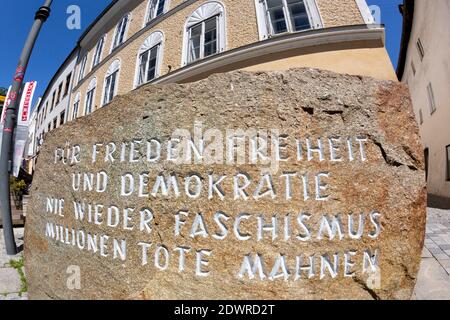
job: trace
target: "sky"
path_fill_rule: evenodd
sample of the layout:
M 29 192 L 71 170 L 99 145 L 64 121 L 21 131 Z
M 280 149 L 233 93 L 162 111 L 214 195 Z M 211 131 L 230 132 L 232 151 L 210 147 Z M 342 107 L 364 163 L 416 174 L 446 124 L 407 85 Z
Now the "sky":
M 38 82 L 36 96 L 41 96 L 52 77 L 62 63 L 73 49 L 82 33 L 110 2 L 110 0 L 53 0 L 51 17 L 43 26 L 32 55 L 25 79 L 29 81 L 34 80 Z M 2 18 L 0 22 L 0 29 L 2 33 L 0 51 L 0 87 L 6 87 L 10 85 L 23 46 L 34 19 L 34 15 L 39 6 L 43 4 L 45 0 L 16 0 L 12 1 L 2 1 Z M 386 45 L 394 66 L 396 68 L 399 52 L 402 23 L 402 18 L 397 7 L 403 0 L 367 0 L 368 5 L 378 5 L 381 10 L 381 21 L 386 27 Z M 81 28 L 73 30 L 67 29 L 67 20 L 70 16 L 67 12 L 69 5 L 78 5 L 81 10 Z

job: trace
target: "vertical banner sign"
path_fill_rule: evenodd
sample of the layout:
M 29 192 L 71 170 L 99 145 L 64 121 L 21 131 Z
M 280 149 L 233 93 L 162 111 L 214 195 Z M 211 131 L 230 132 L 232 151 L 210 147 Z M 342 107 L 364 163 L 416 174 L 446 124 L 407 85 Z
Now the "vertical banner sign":
M 29 120 L 31 112 L 31 104 L 36 87 L 37 82 L 33 81 L 34 82 L 27 82 L 24 87 L 17 117 L 17 126 L 15 132 L 14 144 L 13 163 L 13 172 L 12 172 L 15 177 L 18 177 L 19 171 L 22 164 L 23 156 L 28 136 L 28 132 Z
M 4 124 L 6 117 L 6 110 L 10 103 L 10 97 L 9 99 L 11 89 L 12 87 L 10 86 L 7 92 L 7 93 L 2 111 L 0 121 L 0 157 L 1 155 L 1 149 L 3 132 Z

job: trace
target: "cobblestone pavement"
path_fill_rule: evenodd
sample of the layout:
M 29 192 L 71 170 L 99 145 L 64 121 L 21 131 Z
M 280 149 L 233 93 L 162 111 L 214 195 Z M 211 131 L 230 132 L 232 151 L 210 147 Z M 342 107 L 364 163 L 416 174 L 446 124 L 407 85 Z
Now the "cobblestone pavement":
M 439 299 L 450 300 L 450 210 L 444 210 L 428 208 L 428 212 L 425 245 L 422 255 L 422 262 L 413 298 L 419 300 L 428 300 Z M 16 269 L 12 268 L 9 264 L 10 259 L 19 260 L 22 254 L 12 257 L 6 256 L 4 244 L 3 233 L 0 236 L 0 300 L 27 300 L 26 293 L 19 297 L 20 288 L 21 284 L 19 275 Z M 23 228 L 15 229 L 16 238 L 18 245 L 23 244 Z
M 427 225 L 426 231 L 425 246 L 423 250 L 421 267 L 415 290 L 415 298 L 421 300 L 428 300 L 439 299 L 450 300 L 450 210 L 445 210 L 428 208 Z

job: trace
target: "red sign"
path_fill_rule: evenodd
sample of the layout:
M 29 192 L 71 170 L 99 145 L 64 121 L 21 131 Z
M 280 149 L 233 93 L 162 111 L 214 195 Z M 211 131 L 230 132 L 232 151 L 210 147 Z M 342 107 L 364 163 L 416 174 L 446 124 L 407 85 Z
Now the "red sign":
M 22 121 L 26 122 L 28 119 L 28 115 L 30 107 L 31 100 L 34 92 L 36 82 L 30 82 L 26 87 L 25 95 L 23 105 L 21 116 Z

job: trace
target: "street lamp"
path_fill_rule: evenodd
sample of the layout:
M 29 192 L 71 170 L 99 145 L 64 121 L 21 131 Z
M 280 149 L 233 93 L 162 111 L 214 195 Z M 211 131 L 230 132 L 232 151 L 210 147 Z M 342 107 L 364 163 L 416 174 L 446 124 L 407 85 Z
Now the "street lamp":
M 13 227 L 11 211 L 9 178 L 12 167 L 11 158 L 13 133 L 17 116 L 17 112 L 20 101 L 20 93 L 29 60 L 37 38 L 43 23 L 46 21 L 50 14 L 50 7 L 53 0 L 46 0 L 44 5 L 35 13 L 35 20 L 24 46 L 19 61 L 13 80 L 13 82 L 8 101 L 5 102 L 6 116 L 3 131 L 3 141 L 1 147 L 0 170 L 0 205 L 6 249 L 8 255 L 14 255 L 18 253 L 13 231 Z

